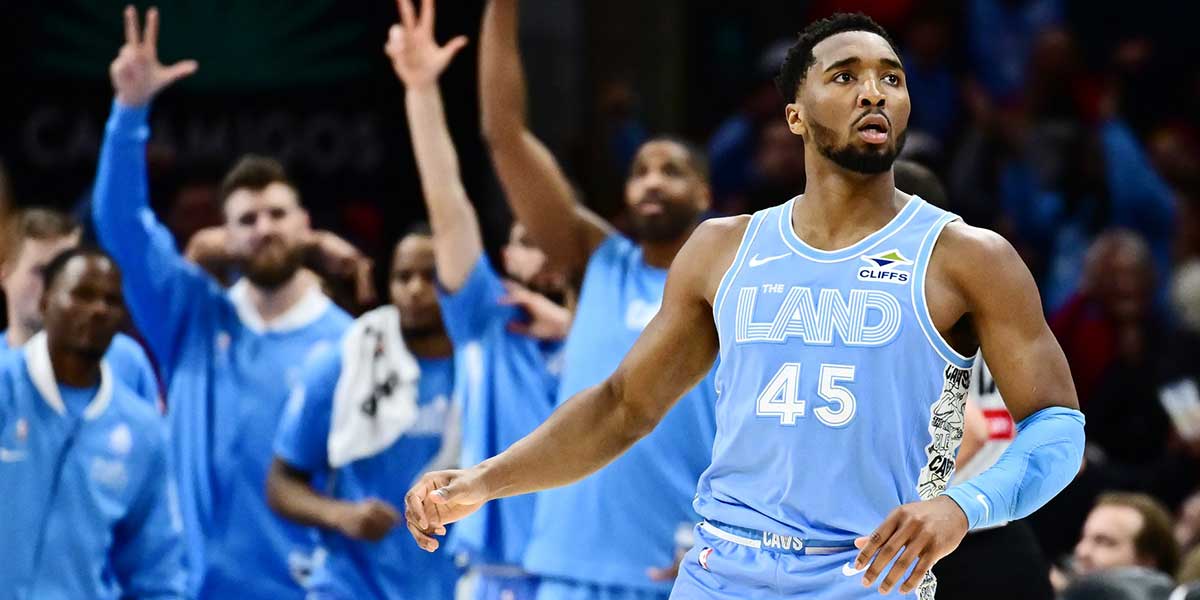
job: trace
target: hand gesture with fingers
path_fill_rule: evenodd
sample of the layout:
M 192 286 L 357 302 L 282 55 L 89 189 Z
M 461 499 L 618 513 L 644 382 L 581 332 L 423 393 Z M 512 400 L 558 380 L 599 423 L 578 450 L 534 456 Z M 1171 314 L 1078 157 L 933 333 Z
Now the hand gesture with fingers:
M 421 548 L 431 553 L 440 546 L 434 536 L 446 535 L 446 525 L 464 518 L 479 509 L 489 498 L 484 484 L 474 469 L 430 472 L 422 476 L 405 497 L 405 517 L 410 534 Z
M 338 530 L 350 538 L 375 542 L 383 539 L 400 520 L 400 516 L 397 510 L 389 504 L 377 499 L 371 498 L 346 507 L 337 519 Z
M 124 13 L 125 42 L 109 69 L 118 102 L 125 106 L 141 106 L 147 103 L 160 91 L 174 82 L 195 72 L 198 66 L 195 60 L 184 60 L 168 66 L 162 64 L 157 55 L 157 41 L 159 26 L 159 16 L 156 8 L 151 8 L 147 11 L 145 29 L 139 32 L 138 15 L 134 6 L 126 6 Z
M 457 52 L 467 44 L 466 36 L 457 36 L 442 46 L 437 45 L 434 35 L 435 9 L 434 0 L 422 0 L 421 15 L 416 15 L 411 0 L 398 0 L 402 23 L 391 26 L 385 52 L 391 60 L 394 70 L 406 87 L 410 88 L 433 85 Z
M 965 514 L 953 499 L 947 496 L 938 496 L 929 500 L 906 504 L 895 509 L 871 535 L 854 540 L 860 551 L 853 568 L 860 570 L 866 569 L 863 580 L 864 587 L 872 585 L 895 558 L 896 561 L 880 583 L 879 591 L 886 594 L 891 591 L 914 563 L 912 574 L 900 585 L 900 592 L 905 594 L 914 591 L 935 563 L 955 549 L 968 531 L 968 522 Z
M 500 299 L 500 304 L 519 307 L 530 317 L 527 322 L 513 320 L 507 327 L 512 332 L 542 340 L 555 341 L 564 340 L 570 329 L 572 315 L 567 308 L 557 304 L 548 298 L 515 282 L 506 280 L 504 284 L 507 294 Z

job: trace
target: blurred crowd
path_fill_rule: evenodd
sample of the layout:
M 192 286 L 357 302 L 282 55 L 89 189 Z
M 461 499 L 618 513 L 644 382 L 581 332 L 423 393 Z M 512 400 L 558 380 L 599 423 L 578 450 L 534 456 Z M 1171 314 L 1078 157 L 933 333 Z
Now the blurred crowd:
M 963 3 L 915 2 L 874 3 L 830 0 L 812 10 L 873 9 L 899 42 L 914 107 L 902 167 L 929 170 L 941 181 L 925 198 L 963 216 L 968 223 L 1000 232 L 1018 249 L 1037 281 L 1048 320 L 1068 358 L 1087 424 L 1087 461 L 1073 485 L 1029 520 L 1042 553 L 1054 564 L 1053 579 L 1064 598 L 1166 598 L 1179 584 L 1200 588 L 1200 113 L 1200 71 L 1170 55 L 1177 50 L 1143 31 L 1102 37 L 1072 18 L 1063 0 L 971 0 Z M 738 109 L 706 129 L 714 215 L 752 212 L 783 202 L 804 189 L 804 147 L 782 118 L 782 102 L 771 81 L 791 40 L 766 45 Z M 363 250 L 345 240 L 379 240 L 375 208 L 357 207 L 326 231 L 318 220 L 306 241 L 308 266 L 321 275 L 325 292 L 353 316 L 379 303 L 380 270 L 373 263 L 391 247 L 370 241 Z M 172 201 L 158 212 L 186 255 L 226 284 L 234 284 L 223 235 L 218 179 L 174 181 Z M 623 180 L 640 146 L 653 137 L 638 117 L 636 91 L 617 85 L 601 98 L 606 120 L 604 147 L 614 171 Z M 22 175 L 0 171 L 0 220 L 29 205 L 9 195 L 7 180 Z M 1170 598 L 1200 598 L 1200 591 L 1178 592 Z M 1103 595 L 1132 588 L 1148 595 Z M 158 183 L 150 150 L 151 190 Z M 85 231 L 92 227 L 89 212 L 81 211 Z

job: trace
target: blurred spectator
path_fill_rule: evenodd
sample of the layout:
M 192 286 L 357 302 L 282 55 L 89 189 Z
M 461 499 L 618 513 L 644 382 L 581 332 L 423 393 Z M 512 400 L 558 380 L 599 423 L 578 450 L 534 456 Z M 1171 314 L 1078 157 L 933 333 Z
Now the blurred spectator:
M 1087 576 L 1072 584 L 1059 596 L 1061 600 L 1176 600 L 1171 595 L 1174 586 L 1172 580 L 1165 574 L 1141 567 L 1128 567 Z
M 1175 529 L 1176 540 L 1183 552 L 1190 552 L 1200 545 L 1200 492 L 1196 492 L 1183 503 L 1179 511 Z
M 1063 3 L 1059 0 L 971 0 L 968 6 L 966 23 L 970 57 L 976 78 L 993 100 L 1006 100 L 1019 93 L 1025 80 L 1026 70 L 1034 40 L 1042 31 L 1060 24 L 1063 17 Z
M 1122 368 L 1136 369 L 1144 366 L 1147 355 L 1147 336 L 1159 330 L 1152 309 L 1152 295 L 1153 273 L 1149 248 L 1140 236 L 1128 230 L 1114 230 L 1101 235 L 1089 248 L 1080 288 L 1049 321 L 1071 365 L 1081 404 L 1087 412 L 1094 396 L 1100 391 L 1102 381 L 1119 376 Z M 1089 414 L 1089 439 L 1094 441 L 1097 424 Z M 1130 433 L 1128 429 L 1123 429 L 1123 436 Z
M 934 172 L 926 166 L 912 160 L 900 159 L 895 162 L 893 168 L 896 188 L 907 193 L 919 196 L 927 202 L 944 209 L 948 209 L 948 201 L 944 187 Z
M 793 133 L 784 119 L 777 119 L 762 126 L 758 139 L 758 146 L 753 155 L 751 184 L 745 195 L 744 201 L 734 201 L 727 204 L 727 211 L 751 213 L 780 204 L 803 192 L 805 187 L 804 144 L 801 137 Z
M 945 2 L 927 2 L 917 9 L 905 33 L 902 59 L 905 67 L 907 87 L 911 98 L 912 111 L 909 121 L 909 136 L 921 131 L 931 135 L 943 145 L 949 143 L 957 130 L 961 110 L 960 79 L 954 71 L 951 61 L 953 24 Z
M 1176 578 L 1179 583 L 1190 587 L 1191 594 L 1186 597 L 1193 600 L 1200 600 L 1200 548 L 1194 548 L 1184 556 L 1177 574 Z
M 1057 588 L 1062 589 L 1073 579 L 1124 567 L 1142 567 L 1173 575 L 1179 564 L 1179 548 L 1173 536 L 1171 518 L 1165 507 L 1151 496 L 1132 493 L 1106 493 L 1100 497 L 1087 518 L 1068 573 L 1056 572 L 1052 578 Z
M 715 211 L 725 214 L 737 213 L 741 208 L 736 199 L 749 189 L 753 178 L 755 146 L 760 139 L 759 130 L 764 124 L 782 120 L 782 107 L 792 98 L 782 98 L 773 83 L 792 40 L 778 40 L 764 51 L 755 67 L 753 83 L 740 108 L 718 125 L 709 140 L 707 150 L 710 161 L 710 172 Z M 795 190 L 793 195 L 803 190 Z M 781 203 L 787 198 L 775 202 Z

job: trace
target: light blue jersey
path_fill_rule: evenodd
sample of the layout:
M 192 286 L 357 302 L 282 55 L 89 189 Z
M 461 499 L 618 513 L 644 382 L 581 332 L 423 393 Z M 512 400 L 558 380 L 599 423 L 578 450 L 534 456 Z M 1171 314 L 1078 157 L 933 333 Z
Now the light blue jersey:
M 714 312 L 722 351 L 716 381 L 719 394 L 713 462 L 700 481 L 695 508 L 708 522 L 701 535 L 719 539 L 705 557 L 706 566 L 685 562 L 681 585 L 705 580 L 709 566 L 738 563 L 721 544 L 750 539 L 758 550 L 822 554 L 779 569 L 742 561 L 751 580 L 758 575 L 772 579 L 738 597 L 859 598 L 865 592 L 854 573 L 823 575 L 819 563 L 840 568 L 846 562 L 832 548 L 854 558 L 853 539 L 871 533 L 898 505 L 934 497 L 947 486 L 963 431 L 963 404 L 973 359 L 956 353 L 940 336 L 927 311 L 924 283 L 932 248 L 944 226 L 957 218 L 914 196 L 889 224 L 850 247 L 835 251 L 819 251 L 802 242 L 791 227 L 794 200 L 753 215 L 735 258 L 716 292 Z M 851 585 L 844 593 L 812 583 L 827 580 Z M 792 571 L 812 581 L 782 581 L 775 573 Z
M 163 600 L 184 598 L 186 581 L 181 530 L 169 463 L 165 424 L 159 414 L 114 376 L 107 363 L 102 367 L 101 384 L 89 389 L 70 388 L 56 383 L 43 334 L 26 345 L 41 349 L 36 357 L 24 351 L 4 352 L 0 362 L 0 600 L 53 600 L 137 598 Z
M 710 463 L 714 430 L 715 393 L 711 373 L 671 409 L 655 430 L 602 470 L 573 485 L 538 494 L 534 530 L 525 561 L 530 571 L 546 577 L 619 588 L 666 592 L 671 586 L 650 581 L 646 570 L 674 564 L 677 528 L 695 521 L 696 515 L 690 506 L 699 475 Z M 599 246 L 588 263 L 572 328 L 566 343 L 564 371 L 558 397 L 560 403 L 586 388 L 596 385 L 612 374 L 662 303 L 667 271 L 645 264 L 640 246 L 616 234 Z
M 418 359 L 420 371 L 417 418 L 413 426 L 385 450 L 336 469 L 330 467 L 327 448 L 338 379 L 342 369 L 342 352 L 340 347 L 322 353 L 306 364 L 301 393 L 293 393 L 275 441 L 275 452 L 283 462 L 316 476 L 316 481 L 327 481 L 325 494 L 351 503 L 375 497 L 403 511 L 405 493 L 441 451 L 451 409 L 454 369 L 452 359 Z M 451 600 L 458 573 L 449 554 L 424 552 L 412 540 L 402 521 L 383 539 L 377 542 L 355 540 L 333 531 L 319 531 L 325 563 L 316 565 L 309 584 L 314 598 L 356 600 Z
M 156 219 L 148 203 L 145 156 L 148 107 L 130 108 L 114 103 L 101 152 L 93 199 L 93 215 L 99 240 L 122 269 L 126 306 L 161 370 L 166 386 L 171 448 L 178 474 L 192 589 L 200 598 L 303 599 L 302 585 L 310 569 L 314 543 L 313 531 L 282 519 L 267 507 L 265 496 L 266 475 L 273 456 L 272 443 L 292 383 L 298 381 L 307 357 L 336 342 L 351 323 L 350 317 L 314 288 L 290 310 L 268 324 L 263 323 L 249 301 L 244 282 L 227 291 L 179 253 L 169 232 Z
M 463 404 L 463 432 L 462 465 L 476 464 L 500 453 L 540 425 L 553 411 L 561 361 L 562 343 L 546 342 L 508 331 L 509 323 L 524 317 L 518 308 L 500 304 L 505 288 L 486 256 L 481 256 L 461 288 L 452 293 L 438 292 L 443 320 L 455 347 L 463 373 L 459 374 L 461 400 Z M 532 531 L 535 495 L 522 495 L 491 502 L 456 525 L 448 543 L 451 552 L 466 556 L 471 567 L 520 567 Z
M 125 334 L 117 333 L 103 359 L 109 364 L 115 378 L 148 402 L 152 406 L 157 409 L 160 404 L 160 396 L 158 384 L 154 369 L 145 352 L 135 340 Z M 6 330 L 0 333 L 0 353 L 9 348 Z

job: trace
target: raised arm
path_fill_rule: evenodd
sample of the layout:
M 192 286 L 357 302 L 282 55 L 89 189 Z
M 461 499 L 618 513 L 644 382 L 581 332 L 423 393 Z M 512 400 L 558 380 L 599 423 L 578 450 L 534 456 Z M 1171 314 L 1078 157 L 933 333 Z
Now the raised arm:
M 479 70 L 480 108 L 483 134 L 489 146 L 491 157 L 503 189 L 518 220 L 526 226 L 539 247 L 545 250 L 553 261 L 575 273 L 581 273 L 592 253 L 613 231 L 609 224 L 578 202 L 573 189 L 555 158 L 528 128 L 525 81 L 518 47 L 517 0 L 491 0 L 485 10 L 480 43 Z
M 456 150 L 447 125 L 437 80 L 454 56 L 468 42 L 462 35 L 439 47 L 434 38 L 435 4 L 433 0 L 423 0 L 420 16 L 415 15 L 411 0 L 398 0 L 402 23 L 392 26 L 385 49 L 396 73 L 406 87 L 405 99 L 410 133 L 434 240 L 435 261 L 439 282 L 450 292 L 458 291 L 484 251 L 476 213 L 468 198 L 461 178 Z
M 173 367 L 175 349 L 189 311 L 201 303 L 200 298 L 215 293 L 210 280 L 180 256 L 168 231 L 155 218 L 149 205 L 145 147 L 149 134 L 147 119 L 151 99 L 166 86 L 196 70 L 196 63 L 188 60 L 165 67 L 157 58 L 158 12 L 152 8 L 147 14 L 144 33 L 139 31 L 136 11 L 131 6 L 125 10 L 125 43 L 111 66 L 110 73 L 116 94 L 101 150 L 92 203 L 93 216 L 99 241 L 122 268 L 126 302 L 133 318 L 168 377 Z
M 710 371 L 718 352 L 718 337 L 712 316 L 711 299 L 722 271 L 713 266 L 728 263 L 748 219 L 743 217 L 702 224 L 676 257 L 668 277 L 662 307 L 614 373 L 602 383 L 578 394 L 559 407 L 544 424 L 501 454 L 466 470 L 434 472 L 423 476 L 406 496 L 406 517 L 410 531 L 421 547 L 431 552 L 439 546 L 430 534 L 478 509 L 485 501 L 566 485 L 587 476 L 618 457 L 656 426 L 669 409 Z

